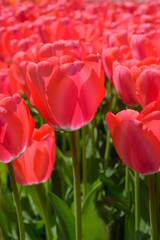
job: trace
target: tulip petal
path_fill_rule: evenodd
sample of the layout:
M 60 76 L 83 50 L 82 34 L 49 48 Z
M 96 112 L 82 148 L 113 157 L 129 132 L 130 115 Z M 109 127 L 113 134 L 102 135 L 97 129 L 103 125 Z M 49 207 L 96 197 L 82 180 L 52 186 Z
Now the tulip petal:
M 26 184 L 26 180 L 25 180 L 26 178 L 25 169 L 24 165 L 25 167 L 24 157 L 22 154 L 19 158 L 14 161 L 13 162 L 13 167 L 16 180 L 16 182 L 22 185 L 25 185 Z M 20 162 L 19 160 L 20 158 Z
M 64 67 L 63 68 L 61 67 L 56 70 L 50 79 L 48 84 L 46 87 L 46 93 L 45 97 L 50 108 L 53 114 L 59 123 L 61 127 L 61 129 L 66 128 L 66 129 L 70 129 L 70 127 L 75 109 L 77 103 L 78 97 L 78 90 L 75 84 L 72 79 L 67 76 L 67 74 L 65 74 Z M 71 75 L 74 74 L 72 67 L 71 68 Z M 62 66 L 70 64 L 72 65 L 72 63 L 68 63 L 63 65 Z
M 113 113 L 109 112 L 106 114 L 105 120 L 106 118 L 106 123 L 111 134 L 112 136 L 114 132 L 114 130 L 115 128 L 119 121 L 119 120 Z
M 118 123 L 115 128 L 112 136 L 114 145 L 117 152 L 119 156 L 124 163 L 126 165 L 133 170 L 138 172 L 142 174 L 148 174 L 153 173 L 159 171 L 160 167 L 160 153 L 159 142 L 158 140 L 150 130 L 142 123 L 136 120 L 130 120 L 126 119 Z
M 16 94 L 12 97 L 6 97 L 1 100 L 0 105 L 0 133 L 1 131 L 0 140 L 0 150 L 1 154 L 0 161 L 4 162 L 5 163 L 9 162 L 15 159 L 21 155 L 25 150 L 31 137 L 34 127 L 34 120 L 30 115 L 29 109 L 28 108 L 23 100 L 20 96 Z
M 112 69 L 112 65 L 115 59 L 116 61 L 116 59 L 119 60 L 119 49 L 118 47 L 114 47 L 112 48 L 108 48 L 108 49 L 103 51 L 102 56 L 102 61 L 104 70 L 108 78 L 112 85 L 113 85 L 112 75 L 113 75 Z
M 142 121 L 143 121 L 143 120 L 146 116 L 154 111 L 160 111 L 160 102 L 156 101 L 152 102 L 145 107 L 142 111 L 137 118 L 137 120 Z
M 39 129 L 35 129 L 34 133 L 32 137 L 32 140 L 24 153 L 19 158 L 14 161 L 13 162 L 13 166 L 16 179 L 16 180 L 19 184 L 24 185 L 38 184 L 38 183 L 46 181 L 50 176 L 54 165 L 55 159 L 55 140 L 54 131 L 49 125 L 45 124 Z
M 121 120 L 127 119 L 131 119 L 129 120 L 135 119 L 139 116 L 139 112 L 136 111 L 131 109 L 127 109 L 127 110 L 120 111 L 120 112 L 116 114 L 116 116 L 119 120 L 123 121 Z
M 55 142 L 52 136 L 50 135 L 48 135 L 44 138 L 38 143 L 34 158 L 34 168 L 33 170 L 35 174 L 37 181 L 37 183 L 46 181 L 50 176 L 53 169 L 53 167 L 55 160 L 55 148 L 54 146 Z M 38 163 L 40 163 L 40 165 L 39 165 Z M 40 166 L 38 167 L 37 167 L 38 165 Z
M 140 74 L 136 81 L 136 90 L 137 97 L 142 107 L 146 106 L 148 104 L 153 101 L 159 101 L 160 99 L 160 71 L 156 69 L 147 69 Z
M 90 121 L 94 116 L 97 109 L 99 105 L 103 99 L 105 95 L 105 89 L 103 84 L 100 84 L 99 79 L 97 75 L 93 70 L 91 73 L 91 74 L 87 80 L 86 78 L 86 80 L 82 87 L 80 94 L 79 103 L 82 110 L 83 115 L 86 122 L 86 123 Z
M 160 111 L 156 110 L 158 111 L 154 111 L 146 116 L 147 117 L 144 117 L 142 121 L 144 125 L 148 127 L 157 138 L 160 142 L 160 133 L 159 129 L 160 119 Z
M 149 39 L 144 35 L 133 35 L 131 38 L 130 43 L 130 47 L 133 57 L 134 58 L 139 60 L 143 60 L 144 58 L 152 56 L 156 57 L 156 54 L 153 46 L 151 41 L 149 41 Z
M 136 93 L 135 84 L 131 76 L 129 69 L 123 66 L 118 66 L 114 69 L 113 78 L 113 82 L 116 90 L 118 94 L 124 102 L 128 104 L 129 105 L 133 105 L 138 104 L 138 99 L 137 101 Z
M 57 65 L 52 64 L 54 63 L 46 62 L 40 62 L 38 65 L 33 63 L 29 63 L 27 67 L 27 82 L 31 92 L 32 92 L 32 97 L 34 102 L 34 106 L 39 112 L 43 117 L 50 125 L 54 123 L 54 126 L 58 128 L 59 126 L 59 124 L 57 120 L 52 113 L 46 100 L 46 96 L 45 98 L 46 92 L 46 86 L 48 82 L 47 79 L 51 77 L 49 76 L 52 75 Z

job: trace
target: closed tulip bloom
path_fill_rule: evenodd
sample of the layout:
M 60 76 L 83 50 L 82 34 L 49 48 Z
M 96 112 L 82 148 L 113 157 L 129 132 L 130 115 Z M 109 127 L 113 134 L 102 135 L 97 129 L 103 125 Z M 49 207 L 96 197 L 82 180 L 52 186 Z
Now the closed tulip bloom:
M 31 48 L 39 42 L 40 42 L 39 36 L 35 34 L 34 34 L 32 35 L 31 35 L 27 38 L 22 38 L 21 40 L 15 39 L 12 40 L 10 44 L 11 44 L 11 48 L 12 52 L 14 55 L 19 52 L 22 51 L 26 52 L 27 50 Z
M 139 60 L 143 60 L 145 58 L 152 56 L 152 57 L 156 57 L 156 51 L 154 46 L 152 42 L 145 34 L 141 35 L 141 34 L 139 35 L 135 35 L 131 36 L 130 43 L 130 47 L 132 54 L 133 57 Z
M 11 97 L 1 96 L 0 103 L 0 157 L 0 161 L 4 163 L 7 163 L 19 157 L 25 150 L 31 138 L 35 123 L 34 120 L 31 115 L 29 109 L 23 99 L 17 94 L 16 94 Z
M 53 43 L 49 43 L 41 45 L 40 44 L 34 49 L 33 56 L 36 60 L 37 62 L 42 61 L 48 60 L 48 58 L 55 56 L 59 58 L 64 55 L 69 55 L 77 59 L 82 59 L 87 55 L 89 54 L 89 48 L 86 43 L 87 42 L 82 41 L 72 40 L 58 40 L 60 41 L 56 41 Z
M 146 106 L 148 104 L 153 101 L 160 101 L 160 70 L 159 65 L 151 65 L 144 68 L 139 75 L 136 81 L 136 83 L 137 97 L 142 107 Z
M 68 130 L 75 130 L 80 128 L 85 125 L 92 120 L 99 105 L 103 99 L 105 94 L 104 81 L 104 75 L 101 69 L 101 61 L 98 55 L 89 55 L 82 59 L 83 60 L 78 60 L 70 56 L 64 56 L 59 58 L 55 57 L 48 58 L 47 60 L 36 63 L 29 63 L 27 66 L 27 80 L 30 91 L 34 102 L 30 101 L 39 112 L 46 121 L 48 123 L 55 129 Z
M 116 90 L 121 99 L 127 104 L 130 105 L 138 105 L 139 103 L 136 94 L 136 84 L 135 79 L 133 75 L 133 73 L 136 74 L 134 68 L 134 72 L 131 70 L 133 70 L 132 67 L 138 63 L 138 60 L 133 59 L 125 61 L 123 64 L 120 65 L 117 61 L 114 62 L 113 66 L 113 83 Z M 136 70 L 139 72 L 139 71 L 138 67 Z
M 126 30 L 122 30 L 120 29 L 116 32 L 112 32 L 114 33 L 110 34 L 108 41 L 109 41 L 109 45 L 110 47 L 119 46 L 119 47 L 123 45 L 128 45 L 128 34 Z
M 155 58 L 150 57 L 140 61 L 135 59 L 133 59 L 127 60 L 122 63 L 117 62 L 119 61 L 114 61 L 113 66 L 113 83 L 116 90 L 121 99 L 127 104 L 130 105 L 135 105 L 139 104 L 143 107 L 153 101 L 159 101 L 160 99 L 160 81 L 159 83 L 160 76 L 159 59 L 155 59 Z
M 41 182 L 47 181 L 50 176 L 53 169 L 54 164 L 55 160 L 55 136 L 54 131 L 48 124 L 44 124 L 39 130 L 35 129 L 30 143 L 25 152 L 17 159 L 13 162 L 13 166 L 16 180 L 20 185 L 26 185 L 37 184 Z
M 16 80 L 20 88 L 23 92 L 25 96 L 29 99 L 30 95 L 30 93 L 26 80 L 26 67 L 28 63 L 28 61 L 32 58 L 27 53 L 20 51 L 22 52 L 19 52 L 14 56 L 12 66 L 11 64 L 10 70 L 12 74 Z
M 106 113 L 106 121 L 107 125 L 112 137 L 114 146 L 120 158 L 124 163 L 127 166 L 133 170 L 141 174 L 149 174 L 157 172 L 160 170 L 160 133 L 159 135 L 160 129 L 160 102 L 152 102 L 151 104 L 147 105 L 141 113 L 130 109 L 122 111 L 115 115 L 110 112 Z
M 54 16 L 50 17 L 46 16 L 43 16 L 38 19 L 37 24 L 42 42 L 44 43 L 53 42 L 58 40 L 62 40 L 80 39 L 81 36 L 80 35 L 81 33 L 76 32 L 76 30 L 74 24 L 74 20 L 71 18 L 67 17 L 63 17 L 57 18 Z
M 12 95 L 16 93 L 20 93 L 20 88 L 16 80 L 13 75 L 11 70 L 8 68 L 3 68 L 1 69 L 0 70 L 0 94 Z
M 102 53 L 102 60 L 103 66 L 105 73 L 109 80 L 112 85 L 114 85 L 113 80 L 113 64 L 115 60 L 119 61 L 120 62 L 125 61 L 127 59 L 131 58 L 130 53 L 129 47 L 124 45 L 125 46 L 118 47 L 114 47 L 105 49 Z

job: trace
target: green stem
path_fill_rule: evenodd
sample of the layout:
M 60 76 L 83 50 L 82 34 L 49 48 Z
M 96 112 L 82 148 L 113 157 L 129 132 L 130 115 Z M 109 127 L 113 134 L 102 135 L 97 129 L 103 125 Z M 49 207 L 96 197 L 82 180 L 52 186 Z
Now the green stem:
M 125 168 L 125 186 L 126 200 L 127 206 L 129 209 L 130 205 L 130 201 L 129 186 L 129 170 L 127 166 Z M 127 213 L 125 216 L 125 240 L 129 240 L 129 237 L 128 224 L 129 217 Z
M 109 81 L 109 93 L 108 93 L 110 97 L 109 102 L 109 109 L 111 109 L 113 96 L 113 90 L 112 92 L 113 88 L 113 87 L 110 83 Z
M 11 162 L 7 164 L 8 166 L 9 174 L 12 187 L 12 189 L 14 197 L 16 208 L 17 216 L 18 220 L 19 232 L 20 240 L 25 240 L 25 232 L 23 218 L 22 214 L 22 210 L 20 201 L 17 187 L 15 179 L 14 171 L 13 169 L 12 162 Z
M 42 126 L 44 124 L 44 120 L 42 116 L 40 115 L 39 114 L 40 120 L 40 126 Z
M 2 210 L 2 201 L 1 203 L 2 197 L 2 187 L 1 174 L 1 169 L 0 172 L 0 213 Z M 0 226 L 0 239 L 4 240 L 2 230 Z
M 115 111 L 116 104 L 117 100 L 117 93 L 115 89 L 113 89 L 114 93 L 114 95 L 112 99 L 111 107 L 111 111 Z
M 109 160 L 110 146 L 110 135 L 111 137 L 110 132 L 108 129 L 107 133 L 107 137 L 106 146 L 104 160 L 104 171 L 107 169 Z
M 157 223 L 156 208 L 156 204 L 155 187 L 155 174 L 151 174 L 153 175 L 148 175 L 148 179 L 149 195 L 149 199 L 150 213 L 150 217 L 151 233 L 151 240 L 157 240 Z
M 46 233 L 47 233 L 48 240 L 52 240 L 53 239 L 52 236 L 51 230 L 50 223 L 47 212 L 46 203 L 44 199 L 44 197 L 42 193 L 40 184 L 39 184 L 35 185 L 35 186 L 39 200 L 41 208 L 41 210 L 42 214 L 46 229 Z
M 92 154 L 94 158 L 95 155 L 95 136 L 94 132 L 95 124 L 95 119 L 94 117 L 91 123 L 91 132 L 92 146 Z
M 67 132 L 62 132 L 62 150 L 63 154 L 65 154 L 67 147 L 67 141 L 66 136 L 67 138 Z M 62 197 L 66 196 L 65 195 L 65 183 L 63 178 L 61 178 L 61 187 Z M 62 169 L 65 169 L 64 159 L 62 157 L 61 162 Z
M 83 201 L 85 200 L 87 193 L 87 169 L 86 154 L 86 127 L 83 127 L 82 130 L 82 157 L 83 165 L 82 163 L 83 169 Z
M 77 130 L 76 131 L 76 139 L 78 143 L 81 142 L 80 141 L 80 129 L 79 129 Z M 80 145 L 79 143 L 77 146 L 77 148 L 78 158 L 81 159 L 81 152 Z
M 2 203 L 1 201 L 2 197 L 1 199 L 2 193 L 2 187 L 1 174 L 1 170 L 0 173 L 0 213 L 2 210 Z
M 160 215 L 160 211 L 159 213 L 160 205 L 160 186 L 159 188 L 160 180 L 160 173 L 158 173 L 160 172 L 156 173 L 156 199 L 157 213 L 157 220 L 159 223 Z
M 62 152 L 65 153 L 66 149 L 66 132 L 63 132 L 62 135 Z
M 76 236 L 76 240 L 81 240 L 82 238 L 82 228 L 81 211 L 81 201 L 80 184 L 79 166 L 78 158 L 78 154 L 76 140 L 76 132 L 72 131 L 74 132 L 70 132 L 70 140 L 72 153 L 73 169 L 74 187 L 74 191 L 75 209 L 75 222 Z
M 135 172 L 135 231 L 138 231 L 140 227 L 140 210 L 139 199 L 140 201 L 139 194 L 139 173 Z

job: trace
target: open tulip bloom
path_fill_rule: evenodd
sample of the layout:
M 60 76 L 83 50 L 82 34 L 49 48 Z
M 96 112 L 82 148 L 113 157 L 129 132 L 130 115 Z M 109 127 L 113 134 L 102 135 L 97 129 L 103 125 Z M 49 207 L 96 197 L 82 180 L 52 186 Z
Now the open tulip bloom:
M 160 126 L 160 102 L 152 102 L 144 108 L 142 112 L 140 113 L 136 111 L 128 109 L 129 110 L 124 110 L 115 115 L 110 112 L 106 113 L 106 122 L 112 137 L 115 148 L 120 158 L 124 163 L 126 165 L 133 170 L 139 173 L 144 174 L 149 174 L 157 172 L 160 170 L 160 136 L 159 132 Z
M 27 66 L 27 82 L 32 96 L 31 103 L 39 112 L 50 126 L 56 129 L 67 130 L 75 130 L 80 128 L 92 120 L 99 105 L 105 96 L 104 77 L 101 66 L 101 61 L 99 55 L 90 54 L 81 60 L 78 60 L 68 55 L 65 55 L 59 58 L 54 56 L 46 59 L 37 63 L 30 62 Z

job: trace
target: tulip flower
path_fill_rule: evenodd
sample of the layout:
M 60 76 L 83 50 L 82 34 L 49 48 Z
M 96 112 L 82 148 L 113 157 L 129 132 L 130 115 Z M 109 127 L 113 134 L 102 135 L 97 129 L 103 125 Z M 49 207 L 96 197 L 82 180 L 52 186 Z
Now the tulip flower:
M 32 34 L 34 35 L 30 35 L 30 37 L 21 39 L 21 40 L 16 39 L 12 40 L 10 44 L 11 46 L 12 54 L 14 55 L 19 52 L 22 51 L 26 52 L 29 48 L 31 48 L 35 45 L 39 43 L 37 42 L 40 42 L 39 36 L 36 34 Z
M 54 131 L 48 124 L 44 124 L 39 130 L 35 129 L 31 140 L 29 145 L 24 153 L 18 158 L 13 162 L 13 167 L 16 180 L 20 185 L 25 185 L 38 184 L 38 183 L 46 181 L 50 176 L 54 165 L 55 159 L 55 138 Z
M 17 158 L 25 151 L 33 132 L 35 123 L 34 120 L 31 115 L 27 106 L 22 98 L 17 94 L 16 94 L 11 97 L 5 96 L 0 95 L 0 153 L 1 151 L 0 158 L 0 162 L 7 163 L 16 159 Z
M 41 44 L 37 45 L 37 46 L 32 53 L 34 58 L 37 61 L 43 61 L 47 60 L 52 57 L 55 56 L 59 58 L 64 55 L 70 55 L 75 58 L 77 59 L 81 59 L 85 57 L 89 52 L 89 48 L 85 42 L 84 41 L 70 40 L 58 40 L 60 41 L 56 41 L 53 43 Z
M 160 170 L 160 133 L 159 135 L 160 127 L 160 102 L 152 102 L 144 108 L 144 110 L 140 113 L 136 111 L 130 109 L 122 111 L 115 115 L 110 112 L 106 113 L 106 121 L 107 125 L 112 137 L 115 148 L 120 158 L 124 163 L 126 165 L 133 170 L 141 174 L 149 174 L 157 172 Z
M 104 77 L 101 68 L 101 61 L 98 55 L 91 54 L 80 60 L 78 60 L 70 56 L 66 55 L 59 58 L 55 57 L 54 56 L 38 63 L 28 63 L 27 68 L 27 82 L 32 96 L 31 103 L 48 123 L 55 129 L 68 130 L 76 130 L 87 124 L 92 120 L 99 105 L 103 99 L 105 94 L 104 81 Z
M 156 57 L 156 52 L 154 46 L 150 40 L 149 40 L 145 34 L 143 35 L 135 35 L 131 36 L 130 43 L 130 47 L 132 54 L 133 57 L 139 60 L 143 60 L 143 59 L 151 56 Z
M 138 68 L 131 68 L 139 62 L 140 61 L 133 59 L 122 62 L 124 63 L 120 65 L 116 60 L 113 64 L 113 83 L 116 90 L 118 94 L 125 103 L 129 105 L 138 105 L 139 103 L 136 94 L 136 83 L 134 77 L 139 73 L 139 69 Z M 132 70 L 134 69 L 134 71 Z
M 39 33 L 43 43 L 52 42 L 63 39 L 66 40 L 74 39 L 78 39 L 81 37 L 80 34 L 81 33 L 77 33 L 75 28 L 73 19 L 72 19 L 68 17 L 57 18 L 53 16 L 51 17 L 46 16 L 42 16 L 42 17 L 38 19 L 37 24 L 39 31 Z
M 121 63 L 117 62 L 119 61 L 114 61 L 113 64 L 113 83 L 116 90 L 121 99 L 127 104 L 130 105 L 135 105 L 139 104 L 143 107 L 152 101 L 157 101 L 160 99 L 159 96 L 159 88 L 160 90 L 158 78 L 159 80 L 159 69 L 158 65 L 160 60 L 152 57 L 148 57 L 143 60 L 140 61 L 135 59 L 131 59 L 124 61 Z M 149 90 L 152 89 L 152 91 Z
M 153 101 L 160 101 L 160 70 L 159 65 L 151 65 L 146 67 L 141 71 L 141 72 L 137 78 L 136 83 L 137 97 L 142 107 L 146 106 L 148 104 Z
M 16 80 L 13 75 L 11 70 L 7 68 L 3 68 L 1 69 L 0 70 L 0 94 L 12 95 L 16 93 L 20 93 L 20 88 Z
M 26 53 L 22 51 L 21 51 L 14 55 L 12 66 L 11 64 L 10 70 L 12 73 L 12 74 L 16 80 L 21 89 L 26 97 L 28 98 L 30 97 L 30 93 L 26 80 L 26 67 L 28 63 L 28 62 L 31 58 L 28 53 Z
M 126 30 L 120 30 L 114 33 L 113 31 L 112 35 L 111 33 L 108 40 L 110 48 L 111 47 L 117 46 L 119 47 L 123 45 L 126 45 L 127 47 L 128 43 L 128 34 Z
M 106 74 L 111 84 L 114 85 L 113 80 L 113 62 L 116 60 L 120 62 L 130 58 L 130 52 L 128 46 L 124 45 L 125 46 L 118 47 L 114 47 L 105 49 L 102 53 L 102 57 L 103 67 Z

